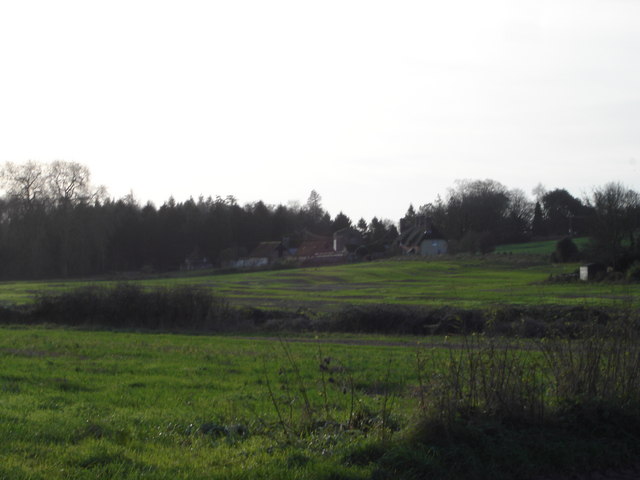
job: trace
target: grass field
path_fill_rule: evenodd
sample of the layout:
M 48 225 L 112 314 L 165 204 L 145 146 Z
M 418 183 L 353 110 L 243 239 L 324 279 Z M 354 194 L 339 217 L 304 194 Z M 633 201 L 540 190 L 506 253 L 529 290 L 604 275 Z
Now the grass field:
M 312 471 L 314 478 L 364 478 L 372 471 L 370 466 L 349 466 L 342 458 L 349 448 L 376 435 L 382 399 L 387 388 L 397 395 L 391 417 L 399 429 L 408 423 L 411 399 L 404 396 L 404 389 L 415 382 L 411 348 L 394 346 L 338 345 L 327 343 L 288 343 L 285 349 L 278 341 L 232 338 L 15 328 L 2 330 L 0 341 L 0 478 L 21 479 L 131 478 L 309 478 Z M 305 436 L 293 429 L 289 437 L 283 434 L 267 384 L 280 405 L 287 427 L 297 424 L 301 410 L 298 387 L 303 384 L 309 388 L 313 432 Z M 361 423 L 347 432 L 333 426 L 348 423 L 350 415 Z M 325 361 L 327 368 L 322 372 L 318 366 Z M 299 368 L 300 381 L 292 369 Z
M 536 305 L 541 304 L 576 305 L 637 305 L 640 284 L 586 283 L 577 282 L 562 284 L 546 282 L 550 275 L 575 271 L 578 264 L 554 264 L 535 256 L 490 255 L 486 257 L 447 257 L 432 260 L 414 259 L 394 259 L 364 263 L 325 267 L 201 276 L 171 277 L 137 280 L 146 286 L 201 285 L 223 295 L 234 304 L 270 308 L 296 309 L 302 307 L 324 310 L 336 309 L 344 305 L 383 303 L 387 304 L 432 306 L 485 307 L 497 304 Z M 0 303 L 27 303 L 39 292 L 65 291 L 86 284 L 88 281 L 49 281 L 45 282 L 12 282 L 0 284 Z M 97 281 L 94 283 L 114 283 L 111 281 Z
M 524 478 L 524 474 L 572 471 L 573 465 L 603 467 L 622 464 L 640 453 L 640 407 L 636 409 L 640 391 L 640 348 L 635 333 L 588 341 L 498 339 L 496 346 L 491 337 L 413 337 L 307 333 L 300 338 L 240 337 L 97 331 L 59 328 L 6 326 L 0 328 L 0 479 L 254 479 L 317 479 L 324 480 L 442 478 Z M 195 276 L 146 278 L 134 281 L 146 287 L 198 285 L 219 293 L 234 305 L 289 309 L 308 308 L 321 313 L 346 306 L 375 304 L 475 307 L 509 304 L 608 305 L 637 310 L 639 285 L 623 283 L 548 283 L 548 276 L 575 270 L 576 265 L 551 265 L 535 255 L 493 255 L 484 257 L 449 257 L 432 260 L 400 259 L 318 268 Z M 114 280 L 0 283 L 0 303 L 25 305 L 41 292 L 64 292 L 90 283 L 113 284 Z
M 271 339 L 133 333 L 25 327 L 0 328 L 0 478 L 13 480 L 124 479 L 307 479 L 332 480 L 442 478 L 508 479 L 624 464 L 638 453 L 638 417 L 601 407 L 591 410 L 557 395 L 571 385 L 582 385 L 587 369 L 576 369 L 553 354 L 544 368 L 544 356 L 531 341 L 501 346 L 475 337 L 449 346 L 432 346 L 412 337 L 397 338 L 389 345 L 385 337 L 350 337 L 341 343 L 332 337 L 281 340 Z M 618 391 L 616 385 L 623 385 L 627 395 L 637 399 L 638 382 L 611 383 L 609 374 L 593 388 L 597 395 Z M 571 405 L 567 414 L 553 415 L 563 404 Z M 617 359 L 624 343 L 614 343 Z M 553 383 L 555 364 L 563 367 Z M 637 344 L 629 353 L 638 357 Z M 617 364 L 606 361 L 610 372 Z M 627 368 L 637 370 L 637 360 Z
M 522 254 L 547 256 L 547 258 L 555 251 L 557 240 L 546 240 L 548 241 L 543 241 L 520 243 L 500 245 L 495 248 L 495 253 L 500 254 L 514 254 L 518 255 Z M 589 242 L 589 237 L 580 237 L 572 239 L 576 246 L 581 250 L 588 246 Z

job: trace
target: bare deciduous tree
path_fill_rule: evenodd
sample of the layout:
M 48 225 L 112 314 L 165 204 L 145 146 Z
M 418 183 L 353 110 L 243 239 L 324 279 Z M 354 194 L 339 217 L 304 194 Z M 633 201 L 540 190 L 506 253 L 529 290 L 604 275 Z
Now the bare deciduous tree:
M 102 186 L 95 188 L 90 184 L 90 172 L 88 168 L 80 163 L 57 160 L 49 164 L 30 161 L 23 164 L 16 164 L 12 162 L 6 162 L 2 168 L 0 174 L 1 183 L 9 199 L 17 202 L 23 210 L 32 210 L 35 206 L 68 205 L 76 205 L 96 200 L 103 201 L 106 197 L 106 189 Z
M 47 185 L 46 186 L 47 173 L 44 165 L 33 161 L 29 161 L 22 164 L 16 164 L 12 162 L 6 162 L 2 168 L 0 175 L 1 182 L 7 196 L 10 200 L 18 203 L 21 209 L 28 210 L 45 201 Z
M 90 187 L 90 173 L 87 167 L 76 162 L 69 162 L 57 160 L 49 165 L 46 179 L 47 189 L 50 197 L 52 201 L 60 204 L 73 204 L 85 202 L 91 198 L 92 194 Z

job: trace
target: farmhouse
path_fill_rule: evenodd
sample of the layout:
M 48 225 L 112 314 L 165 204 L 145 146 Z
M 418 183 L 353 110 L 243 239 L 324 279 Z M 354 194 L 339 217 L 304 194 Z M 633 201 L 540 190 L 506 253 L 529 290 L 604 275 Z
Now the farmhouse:
M 233 260 L 226 260 L 222 265 L 228 268 L 256 268 L 268 266 L 288 256 L 288 251 L 283 242 L 277 241 L 260 242 L 249 255 Z
M 357 230 L 351 227 L 347 227 L 337 231 L 333 235 L 333 250 L 336 252 L 347 252 L 351 253 L 355 252 L 357 248 L 363 244 L 362 234 Z
M 285 238 L 281 241 L 272 241 L 262 242 L 249 254 L 240 258 L 226 261 L 223 266 L 231 268 L 257 268 L 269 266 L 286 258 L 294 261 L 303 266 L 324 265 L 342 263 L 355 260 L 356 250 L 363 244 L 362 234 L 353 228 L 346 228 L 335 232 L 333 236 L 321 236 L 305 230 L 303 242 L 296 248 L 288 248 L 289 239 Z
M 200 249 L 195 249 L 185 260 L 181 266 L 180 265 L 181 270 L 185 270 L 189 271 L 207 269 L 213 268 L 212 263 L 198 250 Z
M 347 253 L 345 250 L 336 252 L 334 248 L 335 244 L 335 238 L 316 235 L 309 232 L 305 232 L 306 239 L 298 247 L 296 255 L 300 264 L 304 266 L 323 265 L 347 262 Z
M 411 227 L 402 232 L 398 240 L 398 245 L 404 254 L 418 254 L 424 256 L 433 256 L 447 253 L 448 249 L 448 245 L 442 234 L 435 228 L 431 222 L 427 220 L 413 227 Z
M 245 262 L 250 264 L 255 267 L 266 266 L 271 264 L 285 257 L 287 250 L 283 243 L 278 241 L 260 242 L 257 247 L 253 250 L 245 260 Z

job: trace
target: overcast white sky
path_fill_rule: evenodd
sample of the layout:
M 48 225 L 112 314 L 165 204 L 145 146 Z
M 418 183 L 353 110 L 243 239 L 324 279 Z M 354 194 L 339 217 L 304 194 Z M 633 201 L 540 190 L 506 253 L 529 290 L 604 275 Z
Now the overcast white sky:
M 341 210 L 353 218 L 378 216 L 398 220 L 412 202 L 416 207 L 445 194 L 457 178 L 492 179 L 529 193 L 540 182 L 548 188 L 563 187 L 579 196 L 612 179 L 640 189 L 640 0 L 571 0 L 329 1 L 271 1 L 4 0 L 0 4 L 0 162 L 49 161 L 58 159 L 83 163 L 91 169 L 94 183 L 104 184 L 114 198 L 132 191 L 142 203 L 152 199 L 158 206 L 172 194 L 178 201 L 201 195 L 235 195 L 242 204 L 261 199 L 270 204 L 305 201 L 313 188 L 322 195 L 324 206 L 333 216 Z

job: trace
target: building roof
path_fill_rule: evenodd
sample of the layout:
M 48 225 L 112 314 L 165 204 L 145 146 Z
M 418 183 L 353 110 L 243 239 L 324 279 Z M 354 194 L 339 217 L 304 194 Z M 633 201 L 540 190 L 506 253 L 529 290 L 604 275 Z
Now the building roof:
M 331 238 L 327 238 L 320 240 L 312 240 L 304 241 L 299 247 L 296 254 L 300 257 L 308 257 L 320 254 L 333 253 L 333 242 Z
M 350 234 L 356 234 L 360 235 L 360 233 L 356 228 L 349 226 L 350 227 L 345 227 L 336 231 L 335 231 L 333 235 Z
M 431 223 L 426 225 L 420 225 L 412 227 L 404 231 L 400 236 L 398 241 L 401 246 L 408 247 L 416 247 L 420 245 L 423 240 L 429 240 L 444 239 L 444 237 Z
M 282 242 L 278 241 L 271 241 L 267 242 L 261 242 L 251 253 L 248 257 L 257 258 L 269 257 L 277 252 L 279 254 L 286 250 Z

